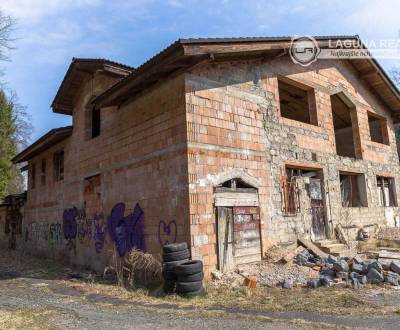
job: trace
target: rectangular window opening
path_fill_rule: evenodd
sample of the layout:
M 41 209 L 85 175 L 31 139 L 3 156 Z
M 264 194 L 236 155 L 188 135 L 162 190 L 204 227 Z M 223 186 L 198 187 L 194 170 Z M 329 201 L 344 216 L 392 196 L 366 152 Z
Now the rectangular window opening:
M 309 124 L 318 125 L 316 109 L 315 97 L 315 93 L 313 89 L 305 87 L 300 87 L 298 83 L 293 82 L 293 84 L 288 82 L 285 78 L 283 82 L 282 79 L 278 79 L 278 84 L 281 116 L 290 119 Z
M 379 117 L 368 112 L 368 121 L 371 140 L 371 141 L 383 144 L 389 144 L 388 139 L 387 124 L 386 119 Z
M 395 182 L 394 178 L 379 176 L 377 176 L 377 182 L 378 200 L 379 206 L 392 207 L 397 207 L 397 199 L 395 187 Z
M 101 116 L 100 109 L 98 108 L 93 108 L 92 111 L 92 118 L 91 129 L 92 127 L 91 133 L 91 137 L 94 138 L 100 135 L 101 125 Z
M 33 164 L 31 166 L 31 188 L 34 189 L 36 185 L 36 166 L 37 165 Z
M 340 173 L 340 185 L 342 204 L 343 207 L 366 207 L 368 206 L 366 186 L 365 177 L 363 174 L 351 173 Z
M 64 151 L 61 151 L 54 154 L 54 177 L 55 181 L 59 181 L 64 179 Z
M 44 158 L 41 163 L 41 185 L 44 186 L 46 185 L 46 161 Z

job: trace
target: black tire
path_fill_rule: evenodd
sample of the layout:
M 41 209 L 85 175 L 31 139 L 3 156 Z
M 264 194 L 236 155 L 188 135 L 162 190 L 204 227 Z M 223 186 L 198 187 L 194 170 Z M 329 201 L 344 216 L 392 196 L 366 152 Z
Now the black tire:
M 177 275 L 189 275 L 201 272 L 203 271 L 203 265 L 202 261 L 198 260 L 193 260 L 191 261 L 185 262 L 175 267 L 175 271 Z
M 198 273 L 187 275 L 181 275 L 177 276 L 177 280 L 180 282 L 191 282 L 202 281 L 204 278 L 204 273 L 202 272 L 198 272 Z M 174 273 L 175 275 L 175 272 Z
M 165 281 L 163 287 L 163 291 L 166 293 L 173 293 L 175 292 L 175 288 L 176 282 L 174 281 Z
M 180 294 L 183 296 L 187 298 L 192 298 L 197 296 L 202 297 L 206 295 L 206 291 L 204 287 L 202 286 L 199 290 L 191 292 Z
M 189 259 L 190 255 L 190 253 L 188 249 L 182 251 L 167 253 L 168 254 L 163 254 L 163 259 L 165 262 L 178 261 L 186 259 Z
M 167 281 L 175 281 L 177 280 L 177 276 L 173 270 L 163 270 L 162 276 L 163 274 L 163 279 Z
M 188 261 L 190 260 L 186 259 L 185 260 L 175 261 L 168 262 L 164 262 L 163 265 L 164 270 L 169 271 L 174 271 L 175 267 L 179 265 Z
M 168 253 L 181 251 L 187 249 L 187 243 L 185 242 L 181 242 L 183 243 L 177 243 L 164 245 L 163 247 L 163 251 L 166 255 Z
M 176 292 L 179 293 L 185 293 L 197 291 L 201 289 L 202 285 L 202 281 L 190 282 L 178 282 L 180 281 L 176 282 Z

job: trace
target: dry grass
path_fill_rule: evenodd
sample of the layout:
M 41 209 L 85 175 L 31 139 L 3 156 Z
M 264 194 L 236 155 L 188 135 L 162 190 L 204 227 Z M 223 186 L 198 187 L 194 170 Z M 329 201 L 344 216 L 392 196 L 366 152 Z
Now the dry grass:
M 16 329 L 21 330 L 26 329 L 30 329 L 34 330 L 39 329 L 44 330 L 48 329 L 52 329 L 51 322 L 54 315 L 53 311 L 40 310 L 36 310 L 28 308 L 26 309 L 22 309 L 15 311 L 0 311 L 0 329 L 6 329 L 11 330 Z

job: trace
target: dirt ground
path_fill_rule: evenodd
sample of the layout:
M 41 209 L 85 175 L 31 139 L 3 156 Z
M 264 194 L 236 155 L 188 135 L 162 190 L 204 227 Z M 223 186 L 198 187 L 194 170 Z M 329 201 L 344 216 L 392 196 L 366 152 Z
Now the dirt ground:
M 255 289 L 247 289 L 242 286 L 235 288 L 207 284 L 208 294 L 205 298 L 197 298 L 190 300 L 174 296 L 164 296 L 159 289 L 148 291 L 141 289 L 128 291 L 94 276 L 91 273 L 62 266 L 51 260 L 40 259 L 14 252 L 0 250 L 0 329 L 161 329 L 185 329 L 189 328 L 210 329 L 294 329 L 349 328 L 398 329 L 400 318 L 400 291 L 383 286 L 368 287 L 358 290 L 343 288 L 324 288 L 314 289 L 296 288 L 291 290 L 263 287 Z

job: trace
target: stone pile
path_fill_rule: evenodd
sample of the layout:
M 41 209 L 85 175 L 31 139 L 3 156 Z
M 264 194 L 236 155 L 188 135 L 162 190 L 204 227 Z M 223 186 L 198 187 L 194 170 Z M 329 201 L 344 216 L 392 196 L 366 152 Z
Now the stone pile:
M 309 267 L 316 271 L 319 271 L 319 278 L 310 279 L 307 284 L 309 287 L 316 288 L 322 286 L 349 286 L 357 289 L 368 283 L 374 284 L 385 283 L 395 286 L 399 286 L 400 276 L 400 261 L 380 262 L 374 259 L 362 259 L 359 255 L 353 258 L 341 257 L 336 257 L 331 255 L 322 258 L 314 255 L 306 249 L 295 256 L 295 263 L 301 266 Z

